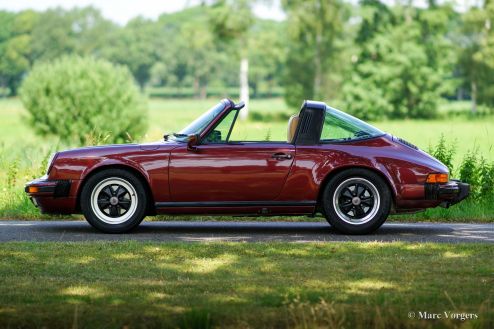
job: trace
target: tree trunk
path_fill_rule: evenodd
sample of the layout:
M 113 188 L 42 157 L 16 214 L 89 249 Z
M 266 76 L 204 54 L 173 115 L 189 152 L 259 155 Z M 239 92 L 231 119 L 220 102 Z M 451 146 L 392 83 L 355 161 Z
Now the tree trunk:
M 240 100 L 245 102 L 245 107 L 241 110 L 240 115 L 240 119 L 245 120 L 247 119 L 248 115 L 249 96 L 248 73 L 248 58 L 244 56 L 241 60 L 240 67 Z
M 206 99 L 207 97 L 207 83 L 206 83 L 202 85 L 200 89 L 200 98 L 202 99 Z
M 195 75 L 193 83 L 194 93 L 195 98 L 200 98 L 200 91 L 199 78 L 196 76 Z
M 472 81 L 471 84 L 471 93 L 472 109 L 472 114 L 476 114 L 477 112 L 477 85 L 475 81 Z
M 313 95 L 309 96 L 318 100 L 321 98 L 322 68 L 321 50 L 322 44 L 322 32 L 318 27 L 315 38 L 315 48 L 314 65 L 315 71 L 314 78 Z M 322 13 L 322 6 L 321 1 L 317 1 L 316 6 L 318 12 Z
M 317 34 L 316 39 L 316 45 L 315 50 L 316 52 L 314 60 L 315 73 L 314 78 L 314 86 L 313 93 L 312 97 L 319 100 L 321 96 L 321 86 L 322 76 L 321 78 L 322 72 L 321 73 L 322 68 L 321 59 L 320 48 L 321 40 L 322 36 L 319 34 Z

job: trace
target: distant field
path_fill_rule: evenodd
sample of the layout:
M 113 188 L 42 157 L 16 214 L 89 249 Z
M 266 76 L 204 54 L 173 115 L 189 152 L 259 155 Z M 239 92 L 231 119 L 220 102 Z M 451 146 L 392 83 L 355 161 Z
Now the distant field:
M 422 120 L 403 120 L 378 122 L 374 123 L 378 128 L 406 139 L 426 150 L 430 144 L 435 144 L 442 133 L 450 143 L 456 142 L 458 148 L 457 163 L 468 150 L 478 149 L 478 153 L 489 159 L 494 161 L 494 116 L 475 119 L 468 119 L 464 116 L 446 119 L 426 121 Z M 148 103 L 149 111 L 149 127 L 148 132 L 141 140 L 150 141 L 161 139 L 164 132 L 177 132 L 218 101 L 214 99 L 198 100 L 193 99 L 179 100 L 150 99 Z M 286 140 L 286 124 L 288 116 L 296 112 L 287 108 L 282 99 L 263 99 L 251 101 L 250 108 L 251 112 L 250 119 L 246 122 L 238 122 L 238 135 L 253 140 L 259 139 Z M 6 149 L 13 145 L 17 148 L 23 145 L 30 145 L 38 147 L 45 145 L 52 145 L 57 139 L 37 137 L 22 119 L 26 112 L 18 99 L 5 99 L 0 101 L 0 141 Z M 443 115 L 447 110 L 447 106 L 443 106 L 440 111 Z M 457 106 L 453 104 L 451 108 L 457 110 Z

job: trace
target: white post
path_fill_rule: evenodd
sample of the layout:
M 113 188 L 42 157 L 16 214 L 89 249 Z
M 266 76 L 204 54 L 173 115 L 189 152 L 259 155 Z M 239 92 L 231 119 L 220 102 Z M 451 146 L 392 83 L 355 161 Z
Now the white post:
M 244 101 L 245 102 L 245 106 L 240 112 L 240 119 L 245 120 L 246 120 L 248 116 L 249 96 L 248 73 L 248 58 L 244 56 L 241 60 L 240 67 L 240 101 Z

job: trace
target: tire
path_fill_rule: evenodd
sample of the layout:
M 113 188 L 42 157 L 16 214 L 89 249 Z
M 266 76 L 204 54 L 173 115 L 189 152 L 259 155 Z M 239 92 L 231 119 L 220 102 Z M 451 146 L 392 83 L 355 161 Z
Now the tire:
M 392 201 L 392 195 L 390 190 L 384 179 L 377 174 L 371 171 L 363 169 L 350 169 L 339 173 L 329 180 L 323 191 L 322 200 L 322 204 L 325 216 L 330 225 L 340 232 L 346 234 L 368 234 L 378 229 L 386 220 L 390 212 Z
M 139 225 L 146 215 L 147 203 L 148 198 L 145 189 L 141 180 L 129 171 L 118 169 L 108 169 L 97 173 L 89 178 L 85 183 L 82 189 L 80 200 L 81 209 L 86 219 L 92 226 L 101 231 L 107 233 L 122 233 L 130 231 Z

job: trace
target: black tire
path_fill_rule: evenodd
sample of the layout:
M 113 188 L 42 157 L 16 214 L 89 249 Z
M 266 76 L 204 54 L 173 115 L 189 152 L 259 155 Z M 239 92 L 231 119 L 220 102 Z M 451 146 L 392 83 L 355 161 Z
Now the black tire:
M 132 173 L 128 171 L 120 169 L 108 169 L 95 174 L 88 179 L 83 186 L 80 198 L 80 204 L 82 212 L 89 223 L 97 229 L 105 233 L 124 233 L 133 229 L 139 225 L 145 217 L 146 213 L 148 199 L 146 191 L 142 181 Z
M 378 229 L 386 220 L 390 212 L 392 201 L 392 195 L 390 190 L 384 179 L 377 174 L 368 170 L 355 168 L 346 170 L 337 174 L 329 180 L 324 189 L 322 197 L 322 204 L 325 216 L 330 225 L 340 232 L 346 234 L 368 234 Z

